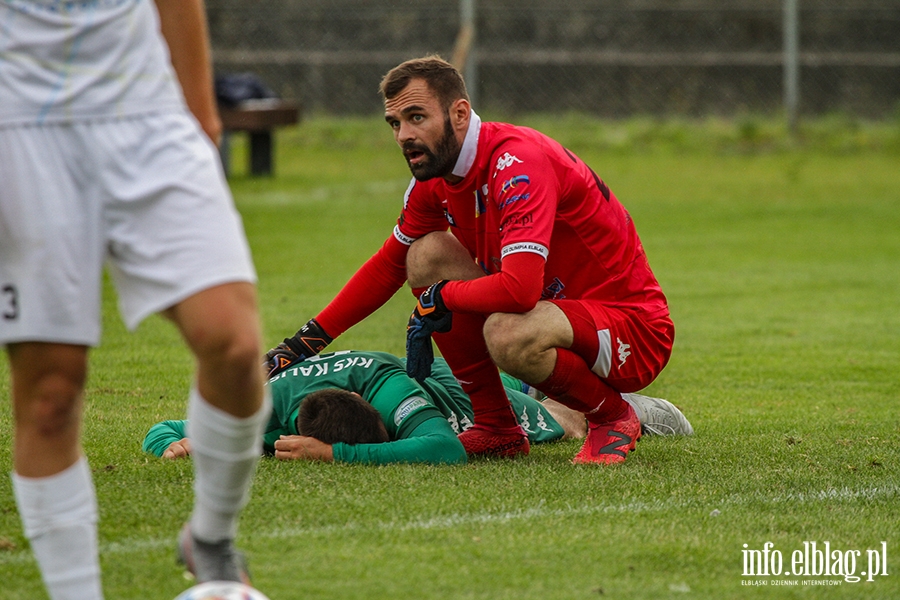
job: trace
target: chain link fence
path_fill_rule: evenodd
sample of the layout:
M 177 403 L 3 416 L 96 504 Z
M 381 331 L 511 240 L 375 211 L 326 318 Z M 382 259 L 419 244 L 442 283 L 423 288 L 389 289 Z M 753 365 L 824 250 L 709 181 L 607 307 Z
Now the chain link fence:
M 785 66 L 792 58 L 785 50 L 787 4 L 795 0 L 402 0 L 207 0 L 216 72 L 254 72 L 283 98 L 297 101 L 305 111 L 338 114 L 376 114 L 382 109 L 377 87 L 383 73 L 405 59 L 436 52 L 464 67 L 476 111 L 503 113 L 580 111 L 600 116 L 777 114 L 785 109 Z M 900 0 L 803 0 L 797 7 L 797 105 L 801 115 L 815 115 L 838 112 L 876 119 L 900 115 Z

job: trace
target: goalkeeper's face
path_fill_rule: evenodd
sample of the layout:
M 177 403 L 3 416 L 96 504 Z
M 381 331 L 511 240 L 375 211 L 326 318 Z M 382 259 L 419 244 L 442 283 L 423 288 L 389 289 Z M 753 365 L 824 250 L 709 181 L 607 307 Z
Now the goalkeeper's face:
M 432 146 L 420 141 L 409 141 L 403 144 L 402 149 L 411 172 L 417 180 L 423 181 L 437 177 L 442 177 L 451 173 L 456 163 L 460 150 L 460 146 L 457 140 L 449 117 L 445 117 L 443 133 Z
M 385 101 L 385 119 L 393 130 L 395 138 L 414 177 L 420 181 L 450 175 L 455 165 L 461 148 L 460 131 L 465 132 L 462 122 L 459 127 L 454 127 L 448 108 L 443 105 L 423 80 L 413 80 L 396 96 Z

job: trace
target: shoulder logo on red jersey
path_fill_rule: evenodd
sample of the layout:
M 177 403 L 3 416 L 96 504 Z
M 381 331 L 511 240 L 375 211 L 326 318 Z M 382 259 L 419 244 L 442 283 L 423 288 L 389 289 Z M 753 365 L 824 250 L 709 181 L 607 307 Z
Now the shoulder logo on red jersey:
M 514 156 L 507 152 L 499 158 L 496 164 L 495 169 L 494 177 L 496 177 L 497 172 L 501 171 L 508 167 L 512 166 L 515 163 L 523 163 L 523 161 Z
M 530 179 L 528 175 L 519 175 L 513 177 L 502 184 L 501 194 L 506 193 L 510 189 L 515 187 L 520 184 L 530 184 Z

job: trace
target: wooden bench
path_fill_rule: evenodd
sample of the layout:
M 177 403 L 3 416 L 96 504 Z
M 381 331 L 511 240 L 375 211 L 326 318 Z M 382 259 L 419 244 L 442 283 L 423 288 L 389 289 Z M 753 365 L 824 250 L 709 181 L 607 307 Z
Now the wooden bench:
M 293 103 L 275 99 L 245 101 L 235 107 L 218 107 L 223 126 L 223 135 L 219 150 L 226 175 L 230 174 L 230 134 L 237 132 L 247 132 L 249 136 L 249 173 L 254 176 L 265 176 L 273 174 L 273 133 L 276 128 L 297 124 L 300 118 L 299 107 Z

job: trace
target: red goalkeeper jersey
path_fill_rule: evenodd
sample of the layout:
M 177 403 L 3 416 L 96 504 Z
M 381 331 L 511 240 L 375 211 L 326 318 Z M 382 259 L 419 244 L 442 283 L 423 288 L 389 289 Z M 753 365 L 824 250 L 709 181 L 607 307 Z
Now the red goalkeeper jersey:
M 320 324 L 335 337 L 382 305 L 405 281 L 405 255 L 410 243 L 431 232 L 450 229 L 488 276 L 476 280 L 449 282 L 441 291 L 449 310 L 481 313 L 529 311 L 539 299 L 597 299 L 614 307 L 637 309 L 648 319 L 668 314 L 667 301 L 651 269 L 630 216 L 603 181 L 579 158 L 549 137 L 531 129 L 503 123 L 483 122 L 474 114 L 454 172 L 464 180 L 452 185 L 441 177 L 422 182 L 413 180 L 406 193 L 403 208 L 393 234 L 375 256 L 367 262 L 319 317 Z

